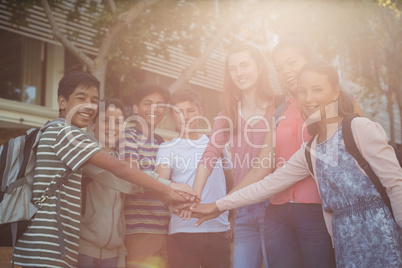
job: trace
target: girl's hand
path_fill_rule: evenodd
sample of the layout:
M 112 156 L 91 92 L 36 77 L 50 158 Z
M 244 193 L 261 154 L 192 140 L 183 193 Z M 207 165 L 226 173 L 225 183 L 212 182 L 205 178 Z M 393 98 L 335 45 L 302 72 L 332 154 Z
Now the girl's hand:
M 190 203 L 173 203 L 168 205 L 168 208 L 171 214 L 176 214 L 174 215 L 180 216 L 180 214 L 182 210 L 190 207 L 191 206 L 196 206 L 196 203 L 192 202 Z
M 191 219 L 192 215 L 192 211 L 190 209 L 186 208 L 184 209 L 182 209 L 179 214 L 178 216 L 181 218 L 183 219 L 181 220 L 185 220 L 189 221 Z
M 211 203 L 207 204 L 197 204 L 197 206 L 191 206 L 190 209 L 193 213 L 192 217 L 199 218 L 195 225 L 196 227 L 208 220 L 218 217 L 224 211 L 220 211 L 216 205 L 216 203 Z

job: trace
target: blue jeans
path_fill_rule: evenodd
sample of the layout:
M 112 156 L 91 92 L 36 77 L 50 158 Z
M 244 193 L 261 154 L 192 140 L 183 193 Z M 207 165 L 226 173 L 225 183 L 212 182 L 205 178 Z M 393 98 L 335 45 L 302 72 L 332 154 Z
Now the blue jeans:
M 168 236 L 168 255 L 170 268 L 197 268 L 201 267 L 216 268 L 229 268 L 231 264 L 231 244 L 230 234 L 229 230 L 224 232 L 196 233 L 176 233 Z
M 77 267 L 80 268 L 116 268 L 117 266 L 117 257 L 106 259 L 99 259 L 88 256 L 83 254 L 79 254 Z
M 274 205 L 270 204 L 266 211 L 265 218 L 265 242 L 267 253 L 269 268 L 276 268 L 280 267 L 287 268 L 299 267 L 312 268 L 320 268 L 335 267 L 335 261 L 331 239 L 326 227 L 322 211 L 322 206 L 318 204 L 287 203 L 280 205 Z
M 234 229 L 233 263 L 233 268 L 261 268 L 263 259 L 266 268 L 268 267 L 264 240 L 264 218 L 266 207 L 268 201 L 263 202 L 243 207 L 238 209 Z

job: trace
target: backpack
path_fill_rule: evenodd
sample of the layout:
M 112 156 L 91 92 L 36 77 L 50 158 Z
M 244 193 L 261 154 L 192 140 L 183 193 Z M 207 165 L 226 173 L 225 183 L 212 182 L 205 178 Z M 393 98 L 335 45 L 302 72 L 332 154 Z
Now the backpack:
M 41 203 L 54 194 L 61 184 L 68 180 L 69 176 L 72 174 L 72 170 L 67 170 L 60 180 L 44 193 L 40 201 L 32 203 L 32 189 L 34 178 L 37 147 L 41 136 L 47 127 L 60 123 L 60 120 L 55 120 L 45 124 L 43 127 L 29 129 L 26 134 L 12 139 L 0 146 L 0 228 L 0 247 L 15 247 L 15 244 L 20 235 L 25 231 L 36 211 L 41 207 Z
M 347 152 L 350 153 L 359 165 L 365 172 L 377 190 L 380 194 L 383 201 L 387 206 L 393 217 L 394 216 L 389 198 L 386 192 L 384 187 L 377 176 L 372 169 L 370 165 L 362 155 L 358 149 L 356 145 L 351 127 L 351 123 L 354 118 L 359 116 L 355 114 L 344 117 L 342 124 L 342 132 L 343 138 Z M 305 151 L 305 155 L 309 170 L 311 174 L 314 174 L 311 157 L 311 153 L 310 151 L 312 142 L 315 138 L 313 136 L 308 143 Z M 395 155 L 398 160 L 400 166 L 402 167 L 402 152 L 398 149 L 392 146 L 395 152 Z

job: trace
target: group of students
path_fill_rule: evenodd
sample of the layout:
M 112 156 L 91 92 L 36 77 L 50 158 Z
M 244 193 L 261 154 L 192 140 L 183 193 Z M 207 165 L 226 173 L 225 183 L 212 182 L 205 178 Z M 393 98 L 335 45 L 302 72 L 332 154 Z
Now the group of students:
M 342 89 L 336 68 L 324 61 L 317 60 L 309 45 L 297 38 L 280 42 L 273 51 L 273 62 L 286 97 L 279 118 L 275 118 L 278 108 L 275 94 L 270 84 L 268 65 L 262 53 L 252 46 L 242 46 L 229 51 L 225 65 L 223 92 L 224 109 L 215 119 L 211 136 L 201 134 L 199 124 L 203 111 L 200 98 L 192 90 L 179 90 L 171 96 L 167 89 L 157 84 L 143 84 L 134 93 L 132 101 L 135 116 L 124 119 L 124 108 L 120 100 L 112 99 L 98 100 L 99 82 L 90 74 L 79 72 L 67 73 L 59 83 L 58 100 L 60 111 L 60 123 L 45 130 L 39 144 L 32 200 L 39 200 L 47 187 L 70 169 L 74 172 L 59 190 L 59 196 L 49 198 L 35 216 L 27 230 L 18 241 L 13 256 L 15 263 L 27 267 L 216 267 L 271 267 L 402 267 L 402 171 L 381 125 L 362 117 L 352 120 L 352 131 L 358 148 L 382 182 L 391 201 L 394 218 L 367 176 L 345 149 L 342 137 L 342 119 L 349 114 L 362 113 L 357 101 Z M 155 133 L 156 126 L 163 118 L 166 107 L 170 107 L 170 117 L 180 135 L 167 143 Z M 312 151 L 313 175 L 309 170 L 305 154 L 305 145 L 313 136 Z M 233 251 L 228 210 L 237 209 L 233 231 Z M 81 131 L 85 127 L 92 130 L 92 135 Z M 55 208 L 59 199 L 61 204 L 60 213 Z

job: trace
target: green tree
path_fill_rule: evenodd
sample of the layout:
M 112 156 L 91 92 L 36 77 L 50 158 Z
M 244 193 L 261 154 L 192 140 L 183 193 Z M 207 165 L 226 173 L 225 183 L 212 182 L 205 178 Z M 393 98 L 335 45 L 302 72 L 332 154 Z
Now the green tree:
M 292 35 L 300 36 L 308 40 L 313 44 L 315 49 L 324 59 L 339 62 L 343 77 L 364 88 L 363 98 L 377 98 L 384 95 L 387 102 L 387 110 L 390 121 L 390 142 L 395 142 L 394 104 L 397 100 L 400 108 L 402 77 L 401 72 L 402 55 L 401 48 L 402 25 L 400 14 L 401 1 L 380 0 L 376 1 L 339 1 L 302 2 L 290 1 L 281 6 L 276 12 L 274 30 L 280 37 Z M 293 12 L 288 11 L 293 8 Z M 402 113 L 401 108 L 399 118 Z

